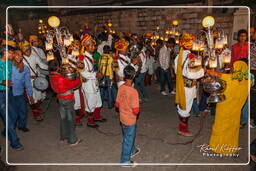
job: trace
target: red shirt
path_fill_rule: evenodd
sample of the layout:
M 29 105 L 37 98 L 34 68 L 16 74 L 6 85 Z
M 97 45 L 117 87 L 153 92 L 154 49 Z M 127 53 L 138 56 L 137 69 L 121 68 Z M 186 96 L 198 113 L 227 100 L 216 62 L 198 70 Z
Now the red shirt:
M 75 89 L 75 88 L 80 86 L 81 84 L 81 83 L 80 79 L 73 80 L 69 80 L 59 73 L 55 72 L 51 72 L 50 75 L 50 83 L 52 88 L 57 94 L 57 98 L 66 99 L 74 99 L 74 93 L 71 93 L 65 96 L 62 96 L 58 94 L 60 93 L 64 93 L 68 91 L 68 90 Z
M 246 42 L 242 45 L 239 44 L 241 43 L 237 43 L 232 46 L 232 52 L 231 57 L 232 55 L 231 62 L 231 66 L 233 66 L 233 63 L 238 60 L 244 58 L 248 58 L 248 42 Z

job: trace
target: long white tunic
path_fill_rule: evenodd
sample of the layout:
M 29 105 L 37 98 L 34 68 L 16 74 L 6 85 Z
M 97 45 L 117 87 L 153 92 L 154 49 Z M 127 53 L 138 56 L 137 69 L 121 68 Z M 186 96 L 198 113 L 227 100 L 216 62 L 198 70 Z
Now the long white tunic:
M 154 57 L 150 56 L 149 56 L 146 63 L 148 69 L 148 73 L 149 75 L 153 75 L 154 71 L 154 69 L 153 65 L 155 62 L 155 61 Z
M 119 58 L 117 62 L 118 62 L 119 71 L 118 69 L 117 74 L 120 78 L 124 78 L 124 72 L 123 74 L 124 69 L 127 65 L 131 63 L 131 61 L 129 57 L 127 56 L 125 56 L 121 54 L 119 54 Z M 122 81 L 119 81 L 117 84 L 118 88 L 123 84 L 126 82 Z M 128 62 L 123 62 L 126 61 Z M 120 59 L 121 58 L 123 59 Z
M 163 70 L 167 70 L 170 66 L 170 52 L 166 46 L 165 44 L 160 50 L 159 53 L 159 60 L 160 66 Z
M 178 113 L 183 117 L 189 117 L 193 102 L 194 98 L 196 98 L 196 86 L 194 86 L 190 88 L 186 87 L 185 88 L 186 107 L 186 110 L 184 110 L 180 109 L 179 105 L 177 105 Z M 182 72 L 183 76 L 189 79 L 198 79 L 204 76 L 204 70 L 202 69 L 196 72 L 190 72 L 188 66 L 189 60 L 190 59 L 186 60 L 187 56 L 190 52 L 189 50 L 184 50 L 183 54 L 182 63 L 184 63 L 184 66 Z M 174 61 L 175 65 L 175 74 L 177 71 L 177 67 L 178 59 L 179 55 L 178 54 Z
M 43 50 L 40 48 L 32 46 L 31 51 L 32 49 L 31 53 L 34 55 L 38 56 L 41 60 L 43 63 L 47 65 L 47 58 Z
M 34 72 L 33 73 L 32 68 L 38 75 L 42 76 L 44 75 L 40 75 L 38 67 L 38 65 L 41 69 L 48 70 L 48 65 L 47 65 L 41 61 L 41 60 L 38 55 L 37 55 L 33 53 L 31 53 L 31 55 L 29 57 L 24 55 L 24 58 L 27 60 L 23 60 L 23 63 L 29 67 L 31 76 L 36 76 Z M 34 82 L 33 84 L 34 79 L 31 79 L 31 81 L 33 88 L 33 97 L 35 102 L 37 102 L 41 100 L 44 100 L 46 96 L 45 92 L 37 90 L 38 89 L 34 88 Z
M 85 57 L 84 60 L 85 67 L 83 72 L 81 72 L 81 74 L 87 81 L 82 83 L 82 88 L 85 100 L 85 110 L 88 112 L 94 112 L 95 108 L 103 106 L 102 105 L 102 103 L 99 90 L 98 81 L 96 77 L 96 73 L 93 69 L 94 66 L 93 65 L 91 61 Z M 85 51 L 84 56 L 86 56 L 92 60 L 94 60 L 93 59 L 92 55 Z
M 139 56 L 141 60 L 142 64 L 141 70 L 140 73 L 144 73 L 147 72 L 148 68 L 146 64 L 147 62 L 147 60 L 146 55 L 144 50 L 142 50 Z

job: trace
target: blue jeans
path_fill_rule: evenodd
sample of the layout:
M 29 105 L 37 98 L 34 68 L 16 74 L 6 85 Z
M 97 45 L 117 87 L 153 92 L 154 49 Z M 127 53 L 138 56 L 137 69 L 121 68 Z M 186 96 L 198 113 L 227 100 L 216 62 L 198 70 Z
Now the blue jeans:
M 27 106 L 27 102 L 25 100 L 24 94 L 18 96 L 14 96 L 15 100 L 15 103 L 13 103 L 14 109 L 17 116 L 17 124 L 18 128 L 22 128 L 26 127 L 27 123 L 27 117 L 28 113 Z
M 142 96 L 142 98 L 149 98 L 147 91 L 144 84 L 144 81 L 146 73 L 140 73 L 135 79 L 135 84 L 134 86 L 137 90 Z
M 167 83 L 169 91 L 170 94 L 173 89 L 172 81 L 170 72 L 168 71 L 164 71 L 161 67 L 160 72 L 160 92 L 165 91 L 165 84 Z
M 197 99 L 194 99 L 193 102 L 192 108 L 191 111 L 192 109 L 192 114 L 197 115 L 199 115 L 200 112 L 198 102 L 197 104 Z
M 129 163 L 130 161 L 130 157 L 135 150 L 136 149 L 135 146 L 136 129 L 136 124 L 132 125 L 129 125 L 121 124 L 123 136 L 122 148 L 121 159 L 121 163 Z
M 101 99 L 103 103 L 105 99 L 105 97 L 107 97 L 108 103 L 108 108 L 113 108 L 114 106 L 115 98 L 114 91 L 114 87 L 110 84 L 112 84 L 110 79 L 109 76 L 105 76 L 106 80 L 107 87 L 105 88 L 100 88 Z
M 207 99 L 209 96 L 209 94 L 203 91 L 201 97 L 199 105 L 199 111 L 201 111 L 201 112 L 205 110 L 207 107 Z
M 248 122 L 248 100 L 247 100 L 242 109 L 242 112 L 240 122 L 242 124 L 247 124 Z
M 5 127 L 8 119 L 8 139 L 10 140 L 10 144 L 12 148 L 18 148 L 22 146 L 19 141 L 19 139 L 16 133 L 16 118 L 17 118 L 15 113 L 13 104 L 14 102 L 14 101 L 11 90 L 10 92 L 9 90 L 8 101 L 8 112 L 7 117 L 9 118 L 6 118 L 6 93 L 4 92 L 0 92 L 0 115 L 3 120 Z M 6 127 L 2 133 L 4 136 L 5 134 Z

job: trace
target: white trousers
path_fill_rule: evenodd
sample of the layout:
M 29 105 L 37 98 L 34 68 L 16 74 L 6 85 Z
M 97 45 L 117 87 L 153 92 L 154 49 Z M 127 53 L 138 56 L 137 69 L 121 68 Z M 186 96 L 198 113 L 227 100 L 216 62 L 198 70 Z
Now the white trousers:
M 34 84 L 33 83 L 34 79 L 31 79 L 31 81 L 33 89 L 32 92 L 33 90 L 33 98 L 35 103 L 37 103 L 39 101 L 43 101 L 46 97 L 46 92 L 45 91 L 41 91 L 35 88 L 34 89 Z
M 85 108 L 86 112 L 94 112 L 95 108 L 100 107 L 102 106 L 102 102 L 101 98 L 100 93 L 98 90 L 96 93 L 89 93 L 85 92 L 84 94 L 85 104 Z
M 74 109 L 77 110 L 81 109 L 80 96 L 79 89 L 76 89 L 74 92 L 74 97 L 75 101 L 74 105 Z
M 193 101 L 196 97 L 196 86 L 195 86 L 191 88 L 189 88 L 185 87 L 185 91 L 186 105 L 186 110 L 184 110 L 180 109 L 179 105 L 177 105 L 178 112 L 181 117 L 188 117 L 190 116 L 190 112 L 192 108 L 193 102 Z

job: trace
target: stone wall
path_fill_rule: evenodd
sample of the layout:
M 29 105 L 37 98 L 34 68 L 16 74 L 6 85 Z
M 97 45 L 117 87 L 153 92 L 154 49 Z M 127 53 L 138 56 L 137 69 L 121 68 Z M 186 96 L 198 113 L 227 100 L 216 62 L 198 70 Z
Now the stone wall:
M 197 33 L 202 28 L 201 23 L 202 18 L 207 15 L 211 15 L 215 17 L 216 26 L 217 25 L 224 29 L 225 33 L 227 33 L 229 37 L 229 42 L 233 41 L 232 40 L 233 22 L 235 9 L 211 9 L 212 13 L 208 14 L 207 8 L 143 8 L 138 9 L 121 9 L 116 11 L 96 13 L 92 14 L 85 14 L 69 16 L 61 17 L 61 25 L 68 26 L 71 32 L 75 32 L 84 27 L 86 23 L 90 23 L 89 24 L 90 29 L 93 29 L 93 25 L 98 25 L 99 29 L 105 22 L 110 21 L 113 23 L 113 29 L 124 32 L 132 32 L 143 33 L 149 31 L 151 32 L 156 30 L 156 27 L 159 26 L 163 34 L 167 28 L 171 26 L 171 22 L 174 20 L 179 20 L 179 29 L 183 32 Z M 27 36 L 30 34 L 36 34 L 38 21 L 36 20 L 27 20 L 25 21 L 19 21 L 18 24 L 20 28 L 24 31 L 24 35 Z M 46 17 L 43 21 L 47 22 Z M 191 4 L 194 5 L 201 5 L 199 4 Z

